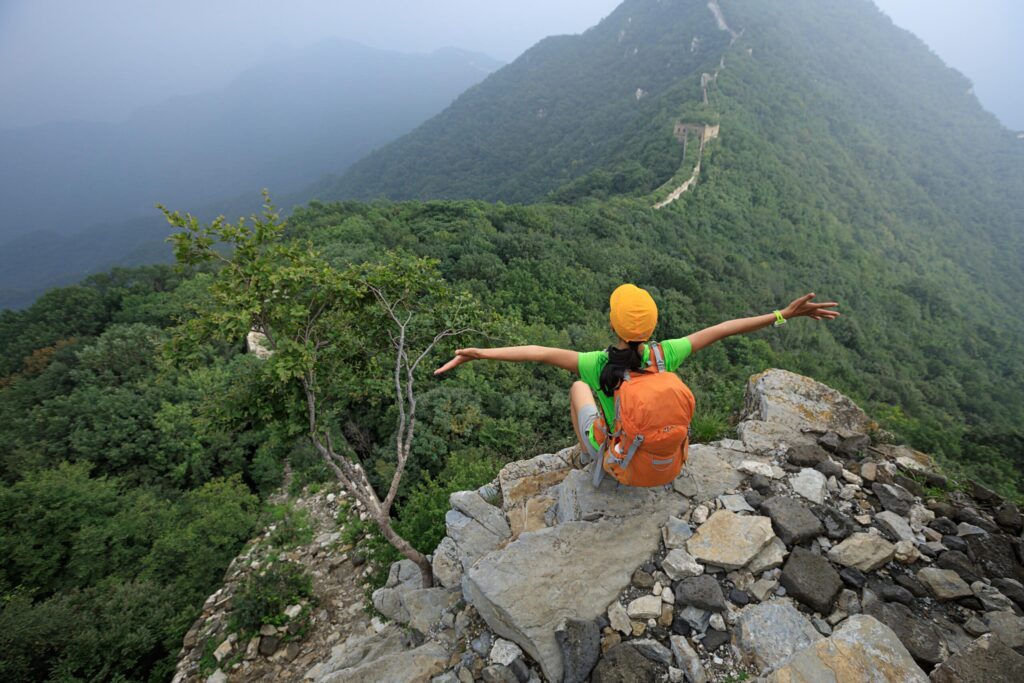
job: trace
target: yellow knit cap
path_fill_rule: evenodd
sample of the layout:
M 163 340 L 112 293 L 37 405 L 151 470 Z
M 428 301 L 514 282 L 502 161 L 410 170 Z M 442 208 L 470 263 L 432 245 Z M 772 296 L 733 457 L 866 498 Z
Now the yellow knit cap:
M 646 341 L 651 337 L 657 324 L 658 312 L 656 303 L 647 291 L 632 284 L 623 284 L 613 291 L 610 298 L 610 320 L 613 330 L 625 341 Z

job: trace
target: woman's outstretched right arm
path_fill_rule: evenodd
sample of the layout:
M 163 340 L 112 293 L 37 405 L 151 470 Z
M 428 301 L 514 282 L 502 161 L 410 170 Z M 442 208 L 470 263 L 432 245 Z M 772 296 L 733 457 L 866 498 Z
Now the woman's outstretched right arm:
M 532 345 L 494 348 L 474 348 L 458 349 L 454 358 L 435 371 L 434 375 L 440 375 L 470 360 L 494 360 L 514 362 L 540 362 L 555 366 L 574 373 L 578 373 L 578 352 L 569 350 Z

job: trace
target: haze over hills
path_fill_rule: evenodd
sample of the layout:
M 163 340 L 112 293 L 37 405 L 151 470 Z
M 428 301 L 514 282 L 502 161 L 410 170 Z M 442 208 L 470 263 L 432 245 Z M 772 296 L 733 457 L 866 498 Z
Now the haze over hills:
M 158 106 L 145 107 L 122 124 L 71 122 L 0 131 L 0 199 L 6 208 L 0 227 L 0 307 L 25 305 L 46 288 L 76 281 L 82 276 L 114 266 L 165 261 L 170 255 L 163 242 L 167 225 L 153 205 L 192 206 L 200 216 L 244 214 L 258 208 L 260 188 L 271 188 L 281 203 L 325 174 L 342 172 L 350 163 L 444 108 L 453 98 L 500 65 L 489 57 L 449 47 L 424 56 L 380 50 L 338 39 L 321 43 L 252 69 L 220 91 L 174 98 Z
M 150 212 L 155 202 L 201 206 L 265 186 L 284 194 L 302 188 L 326 173 L 340 172 L 357 159 L 444 108 L 457 95 L 499 66 L 488 57 L 449 48 L 425 56 L 378 50 L 351 41 L 327 41 L 251 69 L 219 91 L 171 99 L 159 105 L 143 108 L 122 124 L 71 122 L 0 131 L 0 199 L 6 207 L 0 237 L 10 237 L 29 230 L 49 230 L 69 235 L 100 221 L 109 222 Z

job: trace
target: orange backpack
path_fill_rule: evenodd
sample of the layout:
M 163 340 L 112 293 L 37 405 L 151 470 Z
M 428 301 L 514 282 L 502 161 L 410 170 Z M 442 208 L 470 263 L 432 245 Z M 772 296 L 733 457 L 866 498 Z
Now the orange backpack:
M 621 384 L 615 392 L 615 423 L 610 431 L 603 416 L 595 423 L 594 435 L 601 444 L 598 461 L 595 465 L 593 483 L 598 486 L 606 472 L 622 484 L 639 487 L 652 487 L 667 484 L 677 477 L 688 456 L 688 431 L 695 407 L 695 400 L 691 391 L 675 373 L 667 372 L 661 346 L 655 342 L 649 342 L 650 358 L 644 370 L 625 373 Z

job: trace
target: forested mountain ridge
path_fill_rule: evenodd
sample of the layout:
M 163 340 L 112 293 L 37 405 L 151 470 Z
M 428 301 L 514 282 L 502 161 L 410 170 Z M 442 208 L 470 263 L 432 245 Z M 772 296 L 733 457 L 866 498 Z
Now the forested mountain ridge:
M 600 211 L 617 214 L 623 226 L 652 222 L 662 225 L 659 250 L 707 277 L 700 289 L 683 289 L 698 307 L 705 298 L 750 301 L 761 290 L 776 296 L 803 287 L 819 289 L 840 300 L 849 317 L 829 332 L 850 353 L 849 382 L 872 376 L 867 394 L 917 415 L 938 410 L 922 429 L 939 448 L 948 448 L 949 429 L 963 430 L 978 452 L 1000 451 L 1013 461 L 1022 418 L 1024 327 L 1012 311 L 1024 293 L 1024 144 L 979 105 L 966 78 L 946 66 L 915 37 L 893 25 L 871 2 L 630 0 L 585 34 L 543 42 L 471 90 L 435 119 L 357 164 L 336 186 L 319 188 L 326 197 L 476 197 L 508 201 L 550 200 L 589 207 L 589 198 L 620 197 Z M 684 162 L 673 127 L 690 121 L 720 123 L 719 139 L 709 144 L 697 183 L 658 219 L 646 216 L 652 205 L 665 199 L 674 175 L 684 180 L 696 163 L 693 144 Z M 604 235 L 590 247 L 608 253 L 608 270 L 625 257 Z M 557 218 L 557 229 L 587 241 L 585 226 Z M 820 368 L 804 367 L 814 377 L 833 379 Z M 667 281 L 655 275 L 645 282 L 661 286 Z M 965 363 L 985 370 L 963 371 Z

